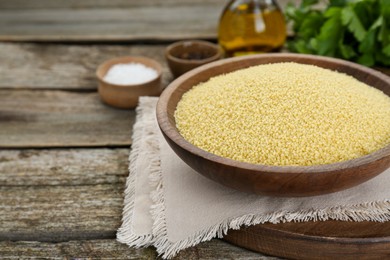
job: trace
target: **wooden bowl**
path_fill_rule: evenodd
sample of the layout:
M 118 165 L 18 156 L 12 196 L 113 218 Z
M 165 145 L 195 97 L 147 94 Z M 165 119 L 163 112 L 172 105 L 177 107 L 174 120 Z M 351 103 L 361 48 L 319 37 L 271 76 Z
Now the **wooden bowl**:
M 165 51 L 165 57 L 167 61 L 169 67 L 173 75 L 177 77 L 195 68 L 200 66 L 217 60 L 222 57 L 222 51 L 219 46 L 210 42 L 198 40 L 187 40 L 185 41 L 175 42 L 167 47 Z
M 306 166 L 271 166 L 251 164 L 221 157 L 205 151 L 187 142 L 179 133 L 175 123 L 174 114 L 177 105 L 183 94 L 197 84 L 206 81 L 211 77 L 255 65 L 288 61 L 306 64 L 311 64 L 352 75 L 359 80 L 381 90 L 390 97 L 390 78 L 381 73 L 360 65 L 338 59 L 308 55 L 294 54 L 262 54 L 228 59 L 208 64 L 187 73 L 170 84 L 160 97 L 157 107 L 157 115 L 158 123 L 166 140 L 175 152 L 182 160 L 199 173 L 219 183 L 237 190 L 253 193 L 277 196 L 308 196 L 324 194 L 343 190 L 367 181 L 382 172 L 390 166 L 390 144 L 382 149 L 365 156 L 347 161 L 324 165 Z
M 136 107 L 138 103 L 138 98 L 141 96 L 157 96 L 161 94 L 162 90 L 161 82 L 162 66 L 156 61 L 152 59 L 144 57 L 127 56 L 125 57 L 120 57 L 108 60 L 101 64 L 96 71 L 96 75 L 98 79 L 98 92 L 103 102 L 114 107 L 127 109 Z M 139 84 L 125 85 L 121 85 L 110 83 L 104 80 L 104 77 L 111 67 L 116 64 L 125 64 L 128 63 L 138 63 L 154 69 L 157 73 L 157 77 L 149 81 Z

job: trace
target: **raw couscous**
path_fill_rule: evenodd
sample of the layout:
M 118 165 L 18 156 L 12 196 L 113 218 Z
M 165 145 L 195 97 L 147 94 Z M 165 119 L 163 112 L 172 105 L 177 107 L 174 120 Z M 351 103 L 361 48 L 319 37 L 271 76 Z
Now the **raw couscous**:
M 185 93 L 176 108 L 175 117 L 177 127 L 181 135 L 192 144 L 211 153 L 235 160 L 257 164 L 285 166 L 302 166 L 326 164 L 348 160 L 366 155 L 383 147 L 390 143 L 390 97 L 378 90 L 363 83 L 348 75 L 311 65 L 307 65 L 290 62 L 255 66 L 211 78 L 207 82 L 201 83 Z

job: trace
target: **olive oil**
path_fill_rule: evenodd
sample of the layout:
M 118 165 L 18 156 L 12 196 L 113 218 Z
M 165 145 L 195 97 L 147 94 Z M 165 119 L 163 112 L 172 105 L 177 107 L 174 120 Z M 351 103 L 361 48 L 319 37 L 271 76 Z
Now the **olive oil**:
M 220 45 L 224 50 L 227 57 L 244 55 L 248 54 L 269 52 L 276 51 L 282 47 L 286 39 L 286 27 L 284 18 L 280 9 L 273 0 L 254 0 L 250 1 L 240 0 L 232 0 L 226 7 L 221 16 L 218 31 L 218 40 Z

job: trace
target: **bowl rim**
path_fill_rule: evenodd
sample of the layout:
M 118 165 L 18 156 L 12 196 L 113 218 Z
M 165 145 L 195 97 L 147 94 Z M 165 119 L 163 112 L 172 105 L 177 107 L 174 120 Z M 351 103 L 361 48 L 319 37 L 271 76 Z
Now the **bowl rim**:
M 170 121 L 168 115 L 168 103 L 169 99 L 176 89 L 184 82 L 195 76 L 199 73 L 218 66 L 222 66 L 227 63 L 237 62 L 269 57 L 292 59 L 292 61 L 299 63 L 296 59 L 301 60 L 302 58 L 311 61 L 320 60 L 340 65 L 347 65 L 355 70 L 370 74 L 390 83 L 390 78 L 382 73 L 367 67 L 351 62 L 335 58 L 304 54 L 276 53 L 271 54 L 259 54 L 230 58 L 221 60 L 206 64 L 186 73 L 175 80 L 166 88 L 160 96 L 157 105 L 156 110 L 158 125 L 163 133 L 178 146 L 187 151 L 206 160 L 233 167 L 237 167 L 252 171 L 256 171 L 260 174 L 272 174 L 299 173 L 301 174 L 306 173 L 310 174 L 315 173 L 325 173 L 327 172 L 361 166 L 371 162 L 379 160 L 390 155 L 390 144 L 378 150 L 364 156 L 344 161 L 328 164 L 304 166 L 280 166 L 257 164 L 239 161 L 224 157 L 219 156 L 206 151 L 192 144 L 182 137 L 175 126 Z
M 181 41 L 175 42 L 167 46 L 165 50 L 165 56 L 167 60 L 171 60 L 178 63 L 183 63 L 196 65 L 200 65 L 205 63 L 209 63 L 218 59 L 222 56 L 222 50 L 219 45 L 213 43 L 208 41 L 202 40 L 183 40 Z M 216 53 L 210 57 L 203 59 L 198 60 L 182 59 L 175 56 L 171 54 L 171 51 L 175 48 L 181 45 L 188 44 L 188 43 L 195 44 L 193 43 L 203 46 L 211 47 L 212 49 L 216 50 Z
M 96 70 L 95 74 L 98 80 L 103 83 L 109 85 L 119 88 L 141 88 L 148 84 L 161 78 L 163 69 L 160 63 L 154 59 L 148 57 L 140 56 L 120 56 L 106 60 L 99 65 Z M 145 66 L 153 69 L 157 72 L 157 76 L 147 81 L 141 83 L 135 84 L 128 84 L 126 85 L 111 83 L 105 80 L 104 81 L 105 72 L 103 76 L 103 71 L 106 66 L 108 66 L 107 72 L 113 65 L 120 64 L 131 63 L 131 62 L 143 64 Z M 144 62 L 146 61 L 154 65 L 152 67 Z

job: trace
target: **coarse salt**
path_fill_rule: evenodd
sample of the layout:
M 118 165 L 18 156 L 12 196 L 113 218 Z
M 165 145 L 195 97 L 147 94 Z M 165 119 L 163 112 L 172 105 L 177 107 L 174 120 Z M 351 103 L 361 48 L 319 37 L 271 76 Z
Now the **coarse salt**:
M 158 74 L 156 70 L 139 63 L 127 63 L 125 64 L 117 64 L 112 66 L 108 71 L 104 77 L 104 80 L 109 83 L 119 85 L 130 85 L 141 84 L 152 80 L 157 78 Z

